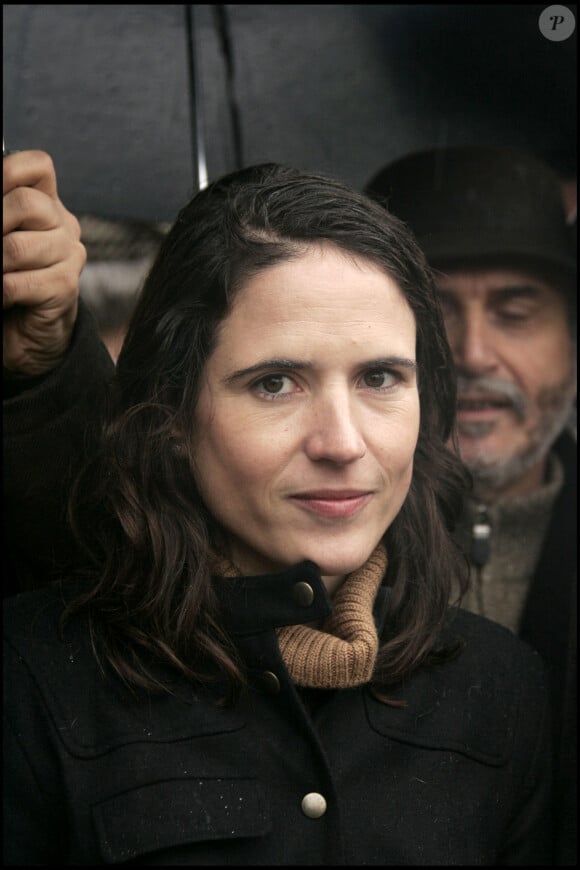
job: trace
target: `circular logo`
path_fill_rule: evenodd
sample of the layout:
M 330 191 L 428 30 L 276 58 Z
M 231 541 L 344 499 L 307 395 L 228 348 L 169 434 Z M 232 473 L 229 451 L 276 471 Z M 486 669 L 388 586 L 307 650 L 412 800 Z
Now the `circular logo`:
M 575 29 L 575 18 L 573 13 L 569 8 L 559 5 L 552 5 L 545 8 L 539 16 L 538 24 L 540 31 L 544 37 L 552 41 L 561 41 L 565 40 L 571 36 Z

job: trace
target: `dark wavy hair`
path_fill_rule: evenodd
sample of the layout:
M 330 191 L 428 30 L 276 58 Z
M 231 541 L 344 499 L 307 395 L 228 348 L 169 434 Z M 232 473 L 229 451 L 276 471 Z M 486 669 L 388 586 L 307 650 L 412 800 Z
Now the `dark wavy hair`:
M 98 455 L 82 470 L 69 505 L 72 524 L 86 551 L 94 581 L 66 612 L 66 618 L 81 607 L 88 611 L 94 648 L 130 686 L 161 687 L 151 663 L 168 665 L 196 683 L 213 673 L 235 693 L 244 683 L 243 667 L 223 626 L 211 578 L 212 553 L 220 547 L 220 530 L 200 497 L 193 474 L 194 412 L 205 364 L 215 345 L 217 329 L 228 313 L 237 291 L 257 272 L 305 253 L 313 245 L 331 245 L 351 255 L 372 261 L 398 284 L 415 316 L 420 412 L 420 428 L 409 494 L 384 537 L 390 561 L 385 582 L 391 589 L 390 613 L 377 660 L 374 684 L 392 685 L 423 662 L 437 659 L 440 632 L 456 582 L 464 590 L 466 566 L 450 535 L 461 507 L 467 477 L 455 451 L 449 448 L 455 413 L 455 376 L 433 280 L 423 254 L 404 224 L 375 202 L 336 180 L 269 163 L 226 175 L 195 196 L 181 211 L 163 243 L 141 291 L 118 362 Z

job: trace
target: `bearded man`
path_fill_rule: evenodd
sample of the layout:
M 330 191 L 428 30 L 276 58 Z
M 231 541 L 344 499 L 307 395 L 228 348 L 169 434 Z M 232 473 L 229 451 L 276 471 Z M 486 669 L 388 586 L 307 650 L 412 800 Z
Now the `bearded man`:
M 576 566 L 576 276 L 575 225 L 567 222 L 558 176 L 536 156 L 511 148 L 468 146 L 429 150 L 406 156 L 380 170 L 368 183 L 366 190 L 411 227 L 435 272 L 458 379 L 457 432 L 462 458 L 472 474 L 473 488 L 456 535 L 471 560 L 473 583 L 462 605 L 511 628 L 540 652 L 552 672 L 555 750 L 560 758 L 558 823 L 563 864 L 575 852 Z

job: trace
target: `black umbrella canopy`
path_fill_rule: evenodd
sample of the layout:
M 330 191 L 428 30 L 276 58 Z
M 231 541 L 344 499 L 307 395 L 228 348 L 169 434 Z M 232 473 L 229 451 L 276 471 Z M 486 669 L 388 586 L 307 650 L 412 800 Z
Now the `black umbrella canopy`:
M 4 5 L 4 136 L 9 149 L 41 148 L 53 155 L 59 179 L 61 196 L 73 212 L 154 222 L 170 220 L 199 183 L 196 94 L 192 68 L 194 25 L 191 7 L 179 5 Z M 214 94 L 219 97 L 219 83 L 222 67 L 218 64 L 212 73 Z M 205 63 L 212 63 L 210 46 L 206 46 Z M 231 164 L 231 157 L 225 151 L 221 163 Z
M 57 167 L 62 198 L 75 213 L 149 221 L 169 221 L 199 185 L 241 165 L 272 160 L 333 174 L 359 188 L 385 163 L 413 150 L 436 145 L 479 143 L 518 145 L 548 157 L 565 174 L 575 173 L 576 127 L 576 33 L 563 42 L 549 42 L 539 30 L 538 19 L 544 5 L 194 5 L 190 7 L 174 5 L 4 5 L 4 133 L 9 148 L 39 147 L 51 152 Z

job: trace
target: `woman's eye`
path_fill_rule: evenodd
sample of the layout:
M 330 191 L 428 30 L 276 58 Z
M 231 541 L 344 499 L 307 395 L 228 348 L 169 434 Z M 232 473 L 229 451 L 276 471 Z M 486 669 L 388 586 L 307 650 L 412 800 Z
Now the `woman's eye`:
M 292 392 L 292 381 L 288 376 L 272 374 L 262 378 L 254 384 L 254 389 L 260 394 L 273 397 L 279 395 L 285 395 Z
M 396 376 L 393 372 L 386 370 L 376 370 L 367 372 L 363 376 L 363 381 L 365 386 L 374 389 L 379 389 L 391 387 L 395 384 L 397 380 Z

